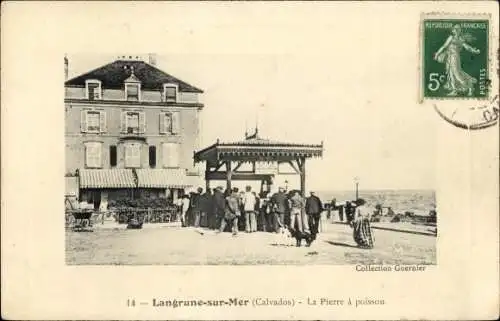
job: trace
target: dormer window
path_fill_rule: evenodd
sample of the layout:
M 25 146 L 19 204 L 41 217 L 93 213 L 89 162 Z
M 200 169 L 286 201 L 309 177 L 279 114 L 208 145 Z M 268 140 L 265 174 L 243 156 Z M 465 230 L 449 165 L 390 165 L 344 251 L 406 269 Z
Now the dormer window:
M 177 98 L 178 86 L 175 84 L 164 84 L 164 98 L 165 102 L 177 102 Z
M 125 89 L 125 99 L 129 101 L 139 101 L 141 98 L 141 83 L 140 79 L 135 76 L 133 66 L 129 68 L 131 73 L 130 76 L 124 81 Z
M 132 101 L 136 101 L 140 100 L 140 84 L 133 83 L 135 84 L 130 83 L 125 85 L 126 100 Z
M 86 89 L 87 99 L 92 100 L 97 100 L 101 99 L 102 95 L 101 94 L 101 82 L 98 80 L 87 80 L 86 83 Z

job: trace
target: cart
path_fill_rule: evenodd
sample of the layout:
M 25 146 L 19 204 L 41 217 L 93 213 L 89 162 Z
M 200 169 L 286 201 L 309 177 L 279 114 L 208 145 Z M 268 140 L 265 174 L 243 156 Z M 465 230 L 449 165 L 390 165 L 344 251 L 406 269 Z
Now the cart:
M 66 198 L 66 227 L 70 228 L 73 231 L 81 232 L 82 231 L 93 231 L 91 218 L 94 211 L 91 209 L 75 209 L 73 204 Z
M 83 209 L 81 210 L 73 210 L 72 213 L 74 219 L 71 228 L 74 231 L 93 231 L 91 218 L 93 213 L 93 210 L 87 209 Z

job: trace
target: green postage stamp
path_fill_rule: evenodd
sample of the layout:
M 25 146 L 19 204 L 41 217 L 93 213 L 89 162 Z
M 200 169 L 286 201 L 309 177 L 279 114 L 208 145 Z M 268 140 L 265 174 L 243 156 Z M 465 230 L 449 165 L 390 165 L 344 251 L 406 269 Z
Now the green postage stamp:
M 480 16 L 449 18 L 443 15 L 423 16 L 421 23 L 421 99 L 488 99 L 490 91 L 489 70 L 489 39 L 490 23 L 489 19 Z

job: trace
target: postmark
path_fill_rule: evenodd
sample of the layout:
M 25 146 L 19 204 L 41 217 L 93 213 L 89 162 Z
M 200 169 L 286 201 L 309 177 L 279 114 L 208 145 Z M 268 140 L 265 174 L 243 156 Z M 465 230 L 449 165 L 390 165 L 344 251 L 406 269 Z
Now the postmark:
M 432 101 L 432 105 L 439 116 L 454 126 L 465 129 L 482 129 L 496 125 L 499 117 L 498 108 L 498 97 L 495 88 L 497 82 L 491 77 L 496 77 L 493 57 L 491 45 L 494 45 L 491 15 L 466 14 L 428 13 L 421 16 L 420 35 L 421 44 L 420 53 L 421 57 L 420 74 L 420 102 Z

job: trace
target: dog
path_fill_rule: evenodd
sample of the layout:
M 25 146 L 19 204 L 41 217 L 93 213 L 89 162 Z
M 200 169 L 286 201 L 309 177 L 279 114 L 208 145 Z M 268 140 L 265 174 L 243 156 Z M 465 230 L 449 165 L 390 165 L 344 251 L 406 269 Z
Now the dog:
M 274 243 L 275 245 L 286 246 L 292 246 L 294 245 L 293 238 L 288 228 L 284 227 L 280 227 L 278 231 L 278 233 L 276 233 L 276 238 Z
M 285 246 L 292 246 L 301 247 L 302 243 L 302 239 L 306 241 L 306 246 L 308 247 L 312 245 L 313 239 L 310 234 L 306 234 L 294 229 L 290 229 L 290 228 L 286 226 L 280 228 L 277 234 L 277 239 L 275 244 Z
M 313 239 L 311 235 L 299 231 L 295 229 L 290 231 L 289 232 L 291 236 L 291 237 L 295 239 L 296 247 L 301 247 L 302 243 L 302 239 L 306 241 L 306 246 L 309 247 L 310 247 L 313 241 Z

